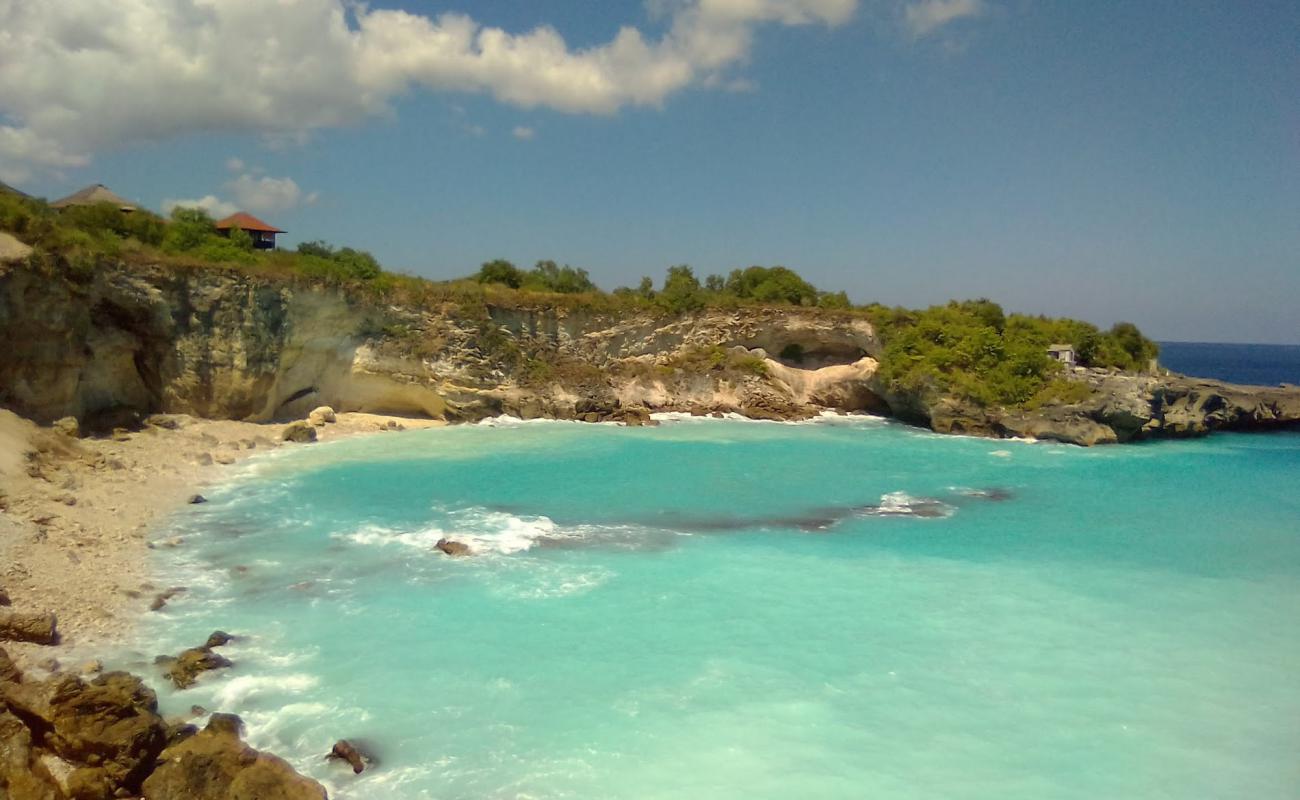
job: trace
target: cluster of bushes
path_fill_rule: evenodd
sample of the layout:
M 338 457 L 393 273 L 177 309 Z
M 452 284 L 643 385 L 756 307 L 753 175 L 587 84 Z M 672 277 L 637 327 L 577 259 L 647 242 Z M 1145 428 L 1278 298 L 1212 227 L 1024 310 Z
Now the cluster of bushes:
M 114 205 L 107 203 L 56 210 L 43 201 L 0 192 L 0 230 L 6 230 L 43 253 L 58 253 L 76 270 L 90 269 L 102 258 L 120 256 L 125 249 L 138 246 L 156 246 L 161 243 L 166 225 L 163 219 L 146 211 L 124 213 Z
M 192 255 L 202 260 L 218 263 L 228 263 L 233 262 L 249 264 L 255 262 L 252 236 L 239 228 L 230 229 L 228 237 L 219 234 L 211 217 L 207 212 L 200 209 L 176 207 L 171 214 L 171 219 L 162 238 L 161 249 L 167 253 Z
M 1049 344 L 1073 344 L 1079 365 L 1127 370 L 1144 370 L 1159 348 L 1131 323 L 1120 323 L 1105 332 L 1086 322 L 1005 313 L 997 303 L 984 299 L 951 303 L 919 311 L 873 306 L 868 312 L 885 344 L 880 373 L 896 389 L 921 392 L 928 388 L 953 393 L 980 404 L 1010 406 L 1039 403 L 1071 394 L 1073 390 L 1058 379 L 1062 367 L 1047 355 Z
M 383 273 L 382 267 L 376 258 L 368 252 L 346 247 L 336 248 L 322 241 L 300 243 L 297 248 L 297 269 L 304 274 L 340 282 L 355 280 L 364 281 L 371 281 L 380 277 Z
M 757 266 L 733 270 L 728 276 L 708 275 L 702 283 L 689 265 L 670 266 L 659 288 L 650 277 L 643 277 L 636 288 L 622 287 L 614 290 L 611 297 L 625 304 L 651 306 L 673 313 L 680 313 L 708 307 L 734 307 L 745 304 L 766 305 L 788 305 L 840 309 L 849 309 L 851 304 L 845 292 L 822 292 L 794 271 L 782 266 L 770 267 Z M 601 294 L 585 270 L 556 265 L 555 261 L 539 261 L 532 270 L 523 271 L 507 260 L 498 259 L 483 264 L 472 280 L 484 285 L 497 285 L 527 292 L 546 292 L 564 294 Z
M 571 294 L 594 293 L 600 291 L 591 280 L 586 270 L 574 268 L 568 265 L 560 266 L 550 260 L 538 261 L 532 270 L 523 271 L 507 260 L 497 259 L 483 264 L 473 278 L 483 284 L 498 284 L 525 291 Z

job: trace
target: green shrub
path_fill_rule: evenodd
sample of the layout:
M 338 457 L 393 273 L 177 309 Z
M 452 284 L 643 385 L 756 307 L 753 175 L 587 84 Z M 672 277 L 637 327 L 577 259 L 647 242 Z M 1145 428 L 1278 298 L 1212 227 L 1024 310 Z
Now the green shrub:
M 703 290 L 691 267 L 686 265 L 680 265 L 669 268 L 662 290 L 657 294 L 655 300 L 666 311 L 677 314 L 695 310 L 704 307 L 706 301 Z
M 518 289 L 523 285 L 525 274 L 509 261 L 502 259 L 495 259 L 481 265 L 479 272 L 475 276 L 475 280 L 481 283 L 495 283 Z

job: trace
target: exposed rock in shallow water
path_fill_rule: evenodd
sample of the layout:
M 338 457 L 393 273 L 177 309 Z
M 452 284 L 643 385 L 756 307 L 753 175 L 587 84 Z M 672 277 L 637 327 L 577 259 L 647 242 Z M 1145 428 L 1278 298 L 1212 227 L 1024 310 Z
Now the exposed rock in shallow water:
M 214 714 L 205 729 L 162 751 L 159 766 L 143 783 L 143 797 L 147 800 L 326 800 L 326 792 L 318 783 L 298 774 L 284 761 L 272 755 L 256 751 L 240 740 L 241 720 L 233 715 Z
M 360 749 L 348 740 L 342 739 L 334 744 L 327 758 L 342 760 L 350 766 L 355 774 L 362 773 L 370 760 L 368 756 L 362 753 Z
M 58 643 L 57 622 L 54 614 L 44 613 L 24 613 L 0 608 L 0 641 L 26 642 L 44 645 L 52 645 Z
M 234 641 L 235 637 L 223 631 L 218 630 L 211 633 L 205 643 L 204 647 L 209 649 L 222 646 Z
M 462 542 L 443 538 L 439 540 L 435 545 L 436 549 L 449 556 L 458 557 L 470 556 L 473 552 L 469 546 Z
M 187 649 L 175 657 L 161 656 L 154 662 L 164 668 L 163 675 L 179 689 L 186 689 L 192 687 L 203 673 L 233 666 L 232 661 L 206 647 Z

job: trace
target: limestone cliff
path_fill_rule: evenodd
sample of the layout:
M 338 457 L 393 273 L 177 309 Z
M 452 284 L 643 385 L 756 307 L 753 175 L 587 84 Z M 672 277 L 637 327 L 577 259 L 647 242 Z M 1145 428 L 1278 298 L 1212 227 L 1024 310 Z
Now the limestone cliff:
M 333 288 L 224 270 L 105 266 L 84 278 L 19 262 L 0 267 L 0 334 L 8 346 L 0 354 L 0 403 L 43 424 L 72 415 L 92 429 L 111 427 L 135 416 L 156 412 L 187 413 L 203 417 L 260 420 L 297 418 L 314 405 L 328 404 L 338 409 L 468 419 L 507 411 L 530 416 L 606 412 L 627 406 L 688 410 L 747 410 L 785 416 L 809 404 L 851 410 L 882 407 L 867 386 L 874 372 L 875 331 L 862 319 L 796 311 L 708 311 L 670 319 L 649 314 L 622 318 L 563 308 L 462 308 L 451 304 L 435 310 L 392 307 Z
M 1081 372 L 1071 378 L 1089 385 L 1085 401 L 1024 411 L 980 408 L 935 391 L 904 392 L 883 383 L 876 370 L 882 348 L 873 326 L 859 315 L 794 308 L 711 309 L 685 314 L 607 312 L 558 304 L 496 306 L 478 301 L 403 307 L 311 282 L 219 269 L 104 265 L 89 275 L 44 268 L 22 259 L 0 263 L 0 404 L 43 424 L 74 415 L 90 430 L 111 428 L 156 411 L 256 421 L 299 418 L 313 407 L 470 420 L 504 412 L 520 416 L 643 421 L 648 411 L 737 412 L 756 418 L 795 419 L 826 409 L 885 413 L 943 432 L 1045 438 L 1084 444 L 1289 425 L 1300 421 L 1300 390 L 1234 386 L 1185 378 Z

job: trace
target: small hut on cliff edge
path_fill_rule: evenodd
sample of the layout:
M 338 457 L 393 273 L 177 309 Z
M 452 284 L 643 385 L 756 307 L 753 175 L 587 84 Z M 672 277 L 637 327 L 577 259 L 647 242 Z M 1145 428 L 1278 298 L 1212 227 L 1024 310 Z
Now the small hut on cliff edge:
M 215 227 L 220 235 L 228 237 L 232 229 L 236 227 L 248 233 L 252 238 L 254 249 L 275 249 L 275 235 L 287 232 L 274 227 L 251 215 L 244 212 L 238 212 L 215 223 Z

